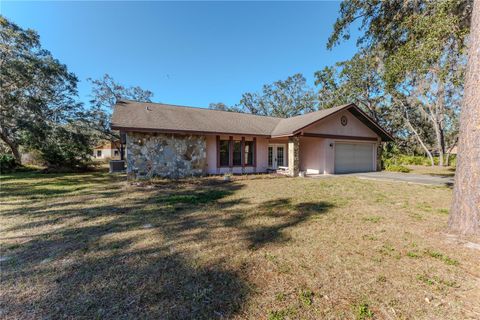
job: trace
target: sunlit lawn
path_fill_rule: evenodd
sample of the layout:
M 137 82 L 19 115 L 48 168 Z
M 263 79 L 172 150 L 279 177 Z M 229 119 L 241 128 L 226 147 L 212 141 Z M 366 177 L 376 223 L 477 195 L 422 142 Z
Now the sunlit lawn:
M 391 182 L 361 180 L 351 177 L 317 179 L 258 177 L 235 178 L 233 182 L 224 182 L 215 177 L 176 182 L 160 181 L 147 184 L 127 184 L 122 176 L 113 176 L 103 173 L 45 175 L 36 173 L 19 173 L 1 176 L 1 282 L 0 315 L 9 319 L 76 318 L 231 319 L 366 319 L 370 317 L 381 319 L 455 319 L 480 318 L 480 251 L 465 247 L 445 233 L 452 189 Z
M 447 167 L 431 166 L 411 165 L 406 166 L 411 170 L 410 173 L 436 176 L 453 177 L 455 174 L 455 167 Z

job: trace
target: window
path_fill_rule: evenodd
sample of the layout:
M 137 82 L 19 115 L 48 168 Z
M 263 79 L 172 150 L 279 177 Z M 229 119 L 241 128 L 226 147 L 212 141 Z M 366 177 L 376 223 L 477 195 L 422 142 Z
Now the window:
M 248 166 L 252 166 L 253 165 L 254 153 L 254 142 L 252 141 L 245 141 L 244 156 L 244 164 Z
M 219 142 L 220 162 L 220 166 L 229 166 L 229 141 L 227 140 L 220 140 Z
M 280 166 L 284 166 L 284 147 L 278 146 L 277 149 L 277 165 Z
M 269 167 L 273 167 L 273 148 L 274 147 L 270 146 L 268 148 L 268 165 Z
M 234 141 L 233 144 L 233 166 L 241 166 L 242 164 L 242 156 L 241 141 Z
M 97 150 L 97 157 L 101 157 L 102 155 L 102 151 L 101 150 Z
M 246 166 L 254 166 L 255 156 L 254 154 L 255 150 L 255 141 L 235 140 L 220 140 L 217 135 L 218 151 L 217 158 L 219 167 L 224 167 L 233 166 L 237 167 Z
M 114 156 L 118 156 L 119 155 L 119 151 L 118 150 L 114 150 Z

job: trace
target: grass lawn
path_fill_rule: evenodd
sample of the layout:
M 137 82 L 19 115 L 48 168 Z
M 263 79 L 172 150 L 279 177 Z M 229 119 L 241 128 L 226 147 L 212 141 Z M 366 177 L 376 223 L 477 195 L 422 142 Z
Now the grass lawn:
M 440 167 L 436 166 L 432 167 L 433 166 L 411 165 L 407 165 L 406 167 L 410 169 L 410 173 L 418 174 L 422 174 L 435 176 L 452 177 L 455 175 L 455 167 Z
M 18 173 L 1 176 L 1 262 L 0 313 L 3 319 L 73 318 L 236 319 L 457 319 L 480 318 L 480 251 L 463 246 L 459 240 L 445 233 L 452 192 L 449 188 L 364 180 L 348 177 L 316 179 L 260 177 L 240 178 L 225 183 L 216 177 L 177 182 L 158 181 L 154 184 L 126 184 L 124 177 L 100 173 L 47 175 L 34 173 Z

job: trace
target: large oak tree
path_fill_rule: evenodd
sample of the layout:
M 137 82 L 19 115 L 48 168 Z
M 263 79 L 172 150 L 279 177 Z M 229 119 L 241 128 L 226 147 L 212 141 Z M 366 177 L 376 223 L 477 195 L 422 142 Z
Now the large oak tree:
M 77 121 L 82 111 L 82 106 L 76 100 L 77 90 L 76 86 L 78 81 L 75 75 L 68 71 L 67 67 L 52 56 L 50 52 L 42 48 L 38 34 L 30 29 L 23 29 L 0 15 L 0 138 L 10 149 L 17 162 L 21 163 L 20 145 L 27 145 L 43 152 L 60 151 L 66 148 L 45 148 L 50 142 L 44 139 L 31 139 L 43 136 L 48 136 L 54 145 L 58 140 L 54 135 L 61 132 L 61 138 L 75 135 Z M 56 159 L 63 152 L 56 152 Z
M 471 28 L 468 66 L 465 83 L 465 90 L 460 122 L 459 145 L 456 175 L 455 174 L 454 195 L 453 202 L 449 219 L 449 226 L 451 230 L 466 234 L 475 234 L 480 235 L 480 89 L 480 1 L 476 0 L 474 6 Z
M 408 127 L 424 149 L 429 149 L 425 142 L 431 137 L 421 137 L 421 129 L 410 120 L 422 117 L 431 129 L 425 131 L 433 137 L 434 150 L 439 153 L 439 165 L 443 164 L 443 155 L 456 143 L 457 121 L 461 97 L 463 93 L 463 82 L 466 58 L 466 41 L 469 30 L 472 5 L 472 0 L 406 1 L 400 0 L 378 1 L 345 1 L 341 3 L 340 14 L 328 43 L 329 49 L 343 39 L 349 39 L 350 26 L 357 21 L 361 23 L 360 29 L 365 32 L 358 40 L 358 45 L 363 51 L 373 53 L 380 59 L 383 70 L 382 78 L 386 90 L 392 94 L 393 104 L 400 108 Z

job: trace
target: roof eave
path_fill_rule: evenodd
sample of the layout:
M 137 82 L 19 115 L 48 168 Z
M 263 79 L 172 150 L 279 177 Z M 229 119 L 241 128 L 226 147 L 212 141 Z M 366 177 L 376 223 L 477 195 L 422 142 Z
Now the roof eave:
M 344 110 L 353 106 L 358 108 L 355 104 L 351 103 L 352 104 L 348 104 L 332 113 L 327 115 L 328 116 L 323 117 L 312 122 L 311 123 L 293 131 L 293 134 L 299 134 L 305 129 L 325 119 L 329 118 L 329 117 L 338 113 Z
M 292 134 L 287 134 L 275 135 L 271 135 L 270 138 L 282 138 L 294 136 L 299 134 L 290 133 Z
M 230 132 L 203 131 L 191 130 L 166 129 L 158 128 L 150 128 L 132 127 L 117 125 L 111 125 L 111 130 L 117 130 L 127 132 L 145 132 L 168 133 L 186 134 L 207 135 L 238 135 L 247 136 L 268 137 L 272 136 L 268 134 L 254 133 Z

